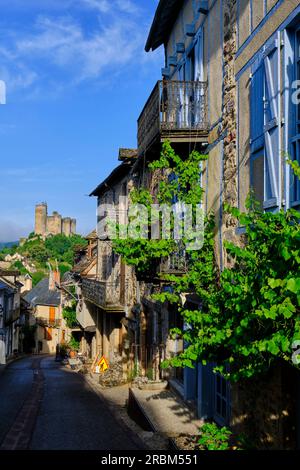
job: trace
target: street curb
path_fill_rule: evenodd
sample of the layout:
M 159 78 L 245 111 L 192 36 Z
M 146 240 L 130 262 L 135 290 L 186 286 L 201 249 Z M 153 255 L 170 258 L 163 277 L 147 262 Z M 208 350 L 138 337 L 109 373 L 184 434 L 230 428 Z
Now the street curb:
M 146 444 L 138 437 L 135 434 L 130 427 L 126 425 L 126 424 L 114 408 L 106 399 L 101 393 L 99 389 L 90 377 L 84 376 L 85 381 L 89 386 L 97 395 L 100 400 L 104 403 L 111 414 L 118 423 L 121 428 L 123 429 L 124 433 L 129 434 L 131 439 L 138 448 L 138 450 L 150 450 Z
M 7 363 L 0 366 L 0 378 L 1 376 L 11 364 L 27 357 L 29 357 L 32 355 L 23 354 L 25 355 L 16 356 L 18 357 L 10 359 Z

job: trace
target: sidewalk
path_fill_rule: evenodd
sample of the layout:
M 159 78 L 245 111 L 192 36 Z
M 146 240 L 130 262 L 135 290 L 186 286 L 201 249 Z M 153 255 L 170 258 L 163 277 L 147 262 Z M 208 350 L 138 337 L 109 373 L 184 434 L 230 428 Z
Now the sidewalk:
M 136 387 L 132 388 L 128 385 L 118 386 L 110 388 L 104 388 L 97 383 L 97 378 L 87 374 L 86 378 L 89 383 L 93 383 L 93 387 L 97 392 L 105 401 L 112 412 L 116 415 L 134 432 L 143 440 L 149 449 L 154 450 L 169 450 L 170 440 L 180 436 L 189 436 L 193 437 L 199 434 L 199 429 L 203 423 L 195 414 L 195 413 L 176 393 L 170 390 L 142 390 Z M 129 417 L 127 408 L 128 399 L 130 408 Z M 145 419 L 139 419 L 142 413 Z M 145 421 L 150 425 L 144 427 Z
M 127 411 L 127 406 L 129 394 L 129 386 L 125 385 L 108 388 L 101 387 L 97 381 L 97 376 L 93 376 L 93 374 L 86 374 L 85 379 L 93 389 L 106 403 L 108 407 L 117 420 L 121 420 L 125 425 L 128 428 L 141 439 L 149 450 L 169 450 L 169 442 L 167 438 L 159 433 L 146 431 L 140 427 L 137 423 L 130 418 Z
M 166 436 L 169 438 L 173 438 L 181 435 L 194 436 L 198 434 L 200 426 L 204 423 L 199 419 L 197 418 L 194 411 L 190 409 L 182 399 L 175 393 L 169 390 L 155 391 L 145 390 L 141 390 L 137 388 L 132 388 L 131 391 L 132 396 L 140 410 L 141 410 L 146 417 L 151 427 L 154 431 Z

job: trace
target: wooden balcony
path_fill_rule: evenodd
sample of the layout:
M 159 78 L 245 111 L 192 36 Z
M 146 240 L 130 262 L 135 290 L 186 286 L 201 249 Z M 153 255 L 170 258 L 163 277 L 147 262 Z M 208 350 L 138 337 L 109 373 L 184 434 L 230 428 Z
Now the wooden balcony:
M 207 111 L 207 83 L 196 81 L 181 81 L 166 80 L 162 81 L 158 81 L 145 105 L 143 110 L 138 120 L 138 153 L 141 155 L 155 144 L 168 140 L 172 143 L 207 143 L 209 129 Z
M 36 323 L 41 326 L 45 327 L 58 328 L 61 326 L 61 319 L 56 319 L 52 320 L 48 319 L 50 318 L 39 316 L 36 317 Z
M 83 278 L 82 281 L 82 295 L 84 299 L 105 310 L 115 312 L 124 312 L 124 302 L 125 292 L 120 286 L 118 282 L 112 283 L 95 279 Z

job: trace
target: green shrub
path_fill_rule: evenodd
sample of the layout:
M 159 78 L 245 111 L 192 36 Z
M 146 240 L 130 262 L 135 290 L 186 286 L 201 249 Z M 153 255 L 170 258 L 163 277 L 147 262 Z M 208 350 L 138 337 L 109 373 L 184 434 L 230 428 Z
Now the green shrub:
M 214 423 L 206 423 L 201 427 L 200 432 L 200 437 L 198 441 L 201 450 L 229 450 L 230 446 L 229 442 L 232 435 L 231 431 L 225 427 L 220 428 Z
M 74 351 L 79 351 L 80 347 L 80 342 L 74 338 L 74 337 L 72 334 L 70 341 L 68 343 L 69 348 Z
M 73 328 L 77 326 L 78 325 L 76 317 L 76 302 L 73 302 L 71 306 L 68 306 L 63 309 L 62 315 L 65 320 L 68 327 L 69 328 Z

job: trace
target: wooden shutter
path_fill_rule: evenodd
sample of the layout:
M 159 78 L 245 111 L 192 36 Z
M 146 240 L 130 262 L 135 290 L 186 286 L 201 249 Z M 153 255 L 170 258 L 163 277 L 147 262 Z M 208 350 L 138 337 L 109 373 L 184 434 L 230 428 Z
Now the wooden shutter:
M 51 341 L 52 339 L 52 328 L 46 327 L 45 326 L 44 333 L 44 339 L 48 341 Z
M 195 82 L 204 81 L 203 55 L 203 31 L 202 28 L 195 46 L 195 57 L 194 76 L 193 78 Z M 194 88 L 194 121 L 193 123 L 196 127 L 201 124 L 201 121 L 203 117 L 203 109 L 204 89 L 195 83 Z
M 264 69 L 264 131 L 265 143 L 264 200 L 264 208 L 275 210 L 279 208 L 281 204 L 281 148 L 280 115 L 280 34 L 278 31 L 276 39 L 272 40 L 265 48 L 263 59 Z
M 204 75 L 203 68 L 203 31 L 202 28 L 195 46 L 195 57 L 194 76 L 194 80 L 197 81 L 203 81 L 204 77 L 202 76 Z
M 264 68 L 263 63 L 260 57 L 255 63 L 252 68 L 252 73 L 250 95 L 250 145 L 251 153 L 253 153 L 260 149 L 264 148 Z
M 178 126 L 180 130 L 184 124 L 185 119 L 184 116 L 185 109 L 184 102 L 184 80 L 185 76 L 184 65 L 179 68 L 178 73 L 178 78 L 179 82 L 181 82 L 179 85 L 179 105 L 177 109 L 178 109 Z
M 264 201 L 264 147 L 265 143 L 264 132 L 264 67 L 262 54 L 259 54 L 259 56 L 252 66 L 251 72 L 250 95 L 250 149 L 251 153 L 250 170 L 250 184 L 256 200 L 260 202 L 262 208 Z
M 49 307 L 49 320 L 50 324 L 51 324 L 55 323 L 55 307 Z

